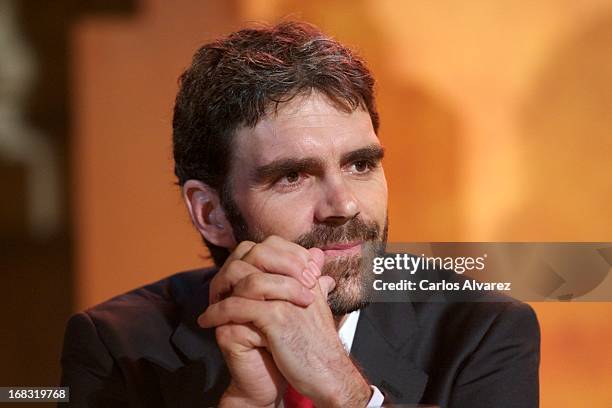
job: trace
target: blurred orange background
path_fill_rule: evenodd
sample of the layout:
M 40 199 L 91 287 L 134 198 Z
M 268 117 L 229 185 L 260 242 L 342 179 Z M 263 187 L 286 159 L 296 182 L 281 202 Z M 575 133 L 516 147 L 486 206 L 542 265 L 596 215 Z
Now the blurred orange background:
M 182 1 L 141 0 L 132 16 L 82 17 L 70 32 L 73 101 L 71 159 L 74 175 L 71 189 L 76 263 L 75 310 L 86 308 L 117 294 L 181 270 L 209 265 L 202 243 L 190 223 L 174 182 L 171 151 L 171 115 L 178 77 L 199 45 L 255 21 L 275 22 L 282 18 L 311 21 L 333 36 L 357 49 L 367 60 L 378 81 L 378 101 L 382 119 L 380 137 L 388 152 L 384 164 L 390 187 L 390 241 L 612 241 L 612 3 L 606 0 L 472 1 L 407 2 L 386 0 L 356 1 Z M 541 401 L 544 407 L 581 406 L 612 406 L 612 342 L 611 303 L 569 304 L 534 304 L 542 329 Z

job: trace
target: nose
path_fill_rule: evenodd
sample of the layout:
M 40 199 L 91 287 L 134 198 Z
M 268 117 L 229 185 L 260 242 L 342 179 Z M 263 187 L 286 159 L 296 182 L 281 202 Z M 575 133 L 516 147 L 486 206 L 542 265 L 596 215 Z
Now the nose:
M 317 205 L 315 212 L 316 221 L 322 223 L 336 225 L 341 225 L 359 214 L 359 205 L 353 193 L 350 189 L 345 180 L 340 176 L 336 177 L 330 177 L 322 184 L 321 193 L 321 197 Z

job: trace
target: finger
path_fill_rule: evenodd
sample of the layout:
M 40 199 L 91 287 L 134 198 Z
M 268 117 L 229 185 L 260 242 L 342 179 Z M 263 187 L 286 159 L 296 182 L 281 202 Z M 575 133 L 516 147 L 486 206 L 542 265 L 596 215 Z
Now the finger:
M 331 291 L 335 288 L 336 284 L 335 280 L 332 277 L 328 276 L 323 276 L 318 279 L 318 282 L 324 299 L 327 299 L 328 296 Z
M 256 327 L 248 323 L 246 324 L 229 324 L 220 326 L 215 329 L 215 336 L 220 349 L 225 353 L 229 351 L 243 351 L 238 349 L 240 348 L 247 351 L 253 348 L 260 347 L 266 347 L 267 345 L 266 339 Z
M 280 275 L 264 273 L 255 273 L 249 275 L 241 280 L 234 286 L 232 294 L 235 296 L 239 296 L 255 300 L 283 300 L 288 301 L 299 306 L 309 306 L 314 300 L 314 295 L 311 290 L 303 286 L 301 283 L 290 277 Z
M 232 252 L 228 258 L 228 260 L 241 259 L 256 245 L 256 243 L 251 241 L 243 241 L 239 243 L 239 244 Z
M 286 302 L 262 301 L 249 299 L 241 297 L 231 296 L 217 303 L 211 305 L 199 316 L 197 321 L 200 326 L 204 328 L 215 327 L 231 323 L 241 324 L 248 323 L 253 323 L 257 328 L 261 329 L 266 326 L 273 320 L 280 317 L 283 314 L 281 304 L 290 305 Z
M 323 269 L 325 256 L 322 250 L 318 248 L 314 247 L 307 250 L 312 255 L 312 259 L 317 267 L 321 270 Z
M 279 237 L 277 240 L 267 240 L 263 243 L 255 245 L 242 259 L 242 260 L 251 264 L 257 268 L 266 272 L 290 276 L 299 281 L 308 288 L 312 288 L 316 285 L 317 271 L 312 265 L 310 252 L 296 244 L 285 241 L 282 244 Z
M 224 266 L 211 281 L 209 291 L 209 303 L 215 303 L 232 293 L 234 286 L 240 281 L 250 275 L 256 273 L 262 273 L 262 271 L 250 264 L 239 259 L 235 259 L 225 263 Z
M 231 265 L 233 261 L 241 259 L 252 247 L 256 245 L 253 241 L 241 241 L 229 256 L 224 263 L 219 272 L 212 278 L 209 288 L 209 303 L 215 303 L 228 293 L 231 293 L 232 282 L 226 281 L 223 279 L 227 268 Z M 244 276 L 240 276 L 233 279 L 235 283 Z
M 274 235 L 269 235 L 262 243 L 278 249 L 284 251 L 290 252 L 299 257 L 306 263 L 312 259 L 310 252 L 303 247 L 291 241 L 285 239 L 281 237 Z

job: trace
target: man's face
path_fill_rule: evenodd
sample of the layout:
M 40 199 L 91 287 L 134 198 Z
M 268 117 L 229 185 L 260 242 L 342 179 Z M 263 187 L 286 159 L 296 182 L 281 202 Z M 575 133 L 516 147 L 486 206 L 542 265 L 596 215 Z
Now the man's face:
M 230 175 L 231 199 L 238 216 L 231 217 L 237 241 L 249 239 L 259 243 L 269 235 L 276 235 L 297 243 L 307 248 L 320 247 L 325 255 L 325 265 L 322 272 L 336 279 L 336 287 L 328 298 L 333 314 L 341 315 L 364 306 L 367 302 L 367 293 L 374 275 L 370 272 L 371 258 L 382 249 L 387 234 L 387 185 L 381 162 L 382 148 L 372 126 L 369 114 L 360 109 L 347 113 L 337 109 L 321 94 L 313 93 L 308 96 L 297 97 L 279 107 L 278 113 L 268 115 L 253 128 L 243 128 L 238 131 L 233 146 L 232 170 Z

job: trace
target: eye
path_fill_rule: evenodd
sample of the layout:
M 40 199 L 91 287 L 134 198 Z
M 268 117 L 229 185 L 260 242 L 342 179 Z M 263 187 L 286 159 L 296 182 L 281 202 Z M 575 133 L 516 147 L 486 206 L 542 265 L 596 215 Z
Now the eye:
M 354 163 L 355 170 L 360 173 L 369 170 L 369 164 L 367 161 L 363 160 L 362 160 Z
M 351 164 L 349 168 L 351 172 L 355 173 L 356 174 L 366 174 L 376 167 L 376 163 L 374 163 L 368 160 L 359 160 L 352 163 Z
M 284 176 L 284 180 L 286 180 L 288 184 L 293 184 L 298 182 L 300 178 L 300 174 L 299 173 L 294 171 L 289 173 Z
M 298 171 L 291 171 L 286 173 L 275 182 L 276 187 L 282 190 L 292 190 L 300 187 L 307 177 L 306 175 Z

